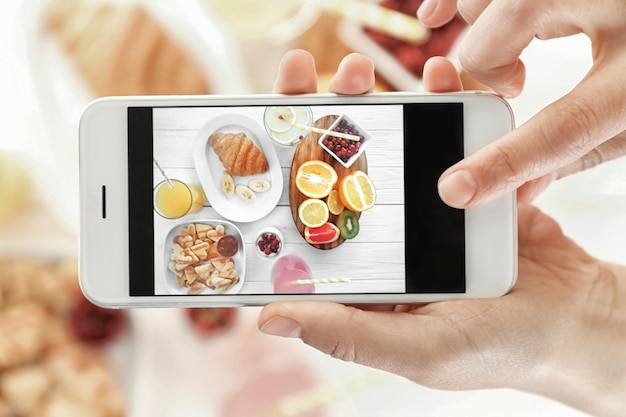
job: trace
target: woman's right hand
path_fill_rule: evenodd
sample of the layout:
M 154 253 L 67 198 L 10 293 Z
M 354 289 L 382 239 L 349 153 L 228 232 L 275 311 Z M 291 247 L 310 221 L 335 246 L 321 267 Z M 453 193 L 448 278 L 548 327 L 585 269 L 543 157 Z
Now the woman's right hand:
M 563 234 L 557 223 L 534 207 L 523 203 L 519 207 L 519 277 L 516 287 L 502 298 L 453 300 L 423 305 L 379 305 L 353 306 L 324 302 L 277 302 L 264 307 L 259 316 L 259 328 L 266 333 L 279 336 L 300 338 L 307 344 L 334 357 L 398 374 L 423 385 L 440 389 L 514 388 L 546 396 L 582 410 L 604 416 L 621 416 L 626 405 L 623 394 L 626 389 L 626 326 L 626 267 L 607 264 L 592 257 Z M 314 57 L 303 51 L 292 51 L 283 58 L 274 91 L 282 94 L 315 93 L 317 84 Z M 343 60 L 331 84 L 331 90 L 338 94 L 357 94 L 369 92 L 374 85 L 374 68 L 371 60 L 353 53 Z M 424 86 L 431 92 L 449 92 L 462 89 L 455 67 L 444 58 L 431 58 L 425 67 Z
M 424 24 L 434 27 L 444 24 L 458 11 L 472 26 L 463 42 L 460 58 L 462 66 L 469 75 L 506 97 L 514 97 L 520 94 L 525 81 L 525 67 L 519 56 L 534 38 L 550 39 L 584 32 L 592 42 L 593 65 L 585 78 L 569 93 L 546 107 L 527 122 L 505 136 L 458 163 L 442 174 L 439 184 L 440 195 L 447 204 L 461 208 L 473 206 L 484 203 L 520 187 L 518 196 L 521 201 L 530 201 L 554 180 L 626 154 L 626 2 L 622 0 L 570 0 L 566 2 L 538 0 L 425 0 L 418 11 L 418 16 Z

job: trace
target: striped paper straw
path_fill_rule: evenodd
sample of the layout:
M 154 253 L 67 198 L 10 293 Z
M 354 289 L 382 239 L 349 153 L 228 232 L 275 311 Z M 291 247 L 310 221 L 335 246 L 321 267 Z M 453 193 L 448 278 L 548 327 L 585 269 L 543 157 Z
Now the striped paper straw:
M 321 278 L 317 279 L 302 279 L 291 281 L 290 280 L 289 284 L 294 285 L 315 284 L 338 283 L 345 283 L 349 282 L 349 279 L 345 278 Z
M 153 160 L 153 161 L 156 166 L 164 178 L 168 185 L 171 189 L 174 189 L 174 185 L 170 179 L 166 174 L 158 162 L 154 157 Z
M 326 134 L 328 135 L 354 141 L 360 141 L 360 136 L 352 135 L 334 131 L 318 128 L 311 126 L 302 125 L 298 124 L 297 127 L 317 133 Z
M 431 31 L 426 27 L 415 17 L 380 6 L 376 4 L 353 0 L 312 0 L 312 3 L 318 7 L 329 12 L 337 14 L 347 19 L 356 21 L 362 25 L 403 40 L 417 44 L 425 43 L 428 39 Z

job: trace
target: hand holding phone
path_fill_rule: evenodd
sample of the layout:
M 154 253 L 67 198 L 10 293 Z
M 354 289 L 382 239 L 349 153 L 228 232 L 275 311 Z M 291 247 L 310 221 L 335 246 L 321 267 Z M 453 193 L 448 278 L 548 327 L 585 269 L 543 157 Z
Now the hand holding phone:
M 325 95 L 222 97 L 138 97 L 97 100 L 86 110 L 81 121 L 81 286 L 86 295 L 98 304 L 115 307 L 132 306 L 191 306 L 265 304 L 272 301 L 314 299 L 352 303 L 401 303 L 502 295 L 510 289 L 516 278 L 516 237 L 515 198 L 512 194 L 480 209 L 461 211 L 446 206 L 437 196 L 436 181 L 442 170 L 512 128 L 512 116 L 506 102 L 488 93 L 467 93 L 455 95 L 386 94 L 351 97 Z
M 624 305 L 619 303 L 607 304 L 606 299 L 619 299 L 626 291 L 623 284 L 626 268 L 602 262 L 589 256 L 584 249 L 565 236 L 557 223 L 532 206 L 519 204 L 519 278 L 515 289 L 502 297 L 488 299 L 452 300 L 428 304 L 389 304 L 348 306 L 336 303 L 304 302 L 286 302 L 272 303 L 261 311 L 258 323 L 263 332 L 276 335 L 302 338 L 305 343 L 333 357 L 389 371 L 431 388 L 459 390 L 507 387 L 543 395 L 587 412 L 619 416 L 624 408 L 623 386 L 624 362 L 623 338 L 617 330 L 623 325 Z M 433 58 L 425 66 L 424 85 L 431 91 L 447 91 L 462 88 L 453 65 L 441 58 Z M 349 56 L 341 66 L 342 70 L 349 66 L 356 78 L 367 74 L 367 63 L 360 56 Z M 285 56 L 284 68 L 302 64 L 303 52 L 297 51 Z M 286 71 L 280 71 L 279 82 L 286 93 L 291 91 L 289 81 L 283 77 Z M 564 380 L 577 380 L 582 378 L 590 384 L 563 384 Z M 336 85 L 340 94 L 344 85 L 343 79 Z M 597 373 L 598 367 L 613 371 Z M 597 311 L 610 313 L 598 318 Z

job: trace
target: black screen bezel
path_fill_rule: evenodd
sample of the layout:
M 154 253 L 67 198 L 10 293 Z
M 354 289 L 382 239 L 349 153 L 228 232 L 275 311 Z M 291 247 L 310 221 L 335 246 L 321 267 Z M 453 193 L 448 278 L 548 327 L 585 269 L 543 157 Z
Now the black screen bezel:
M 405 294 L 450 294 L 466 292 L 465 258 L 465 211 L 449 207 L 442 202 L 437 191 L 437 181 L 441 173 L 463 157 L 463 140 L 464 134 L 463 103 L 403 103 L 404 138 L 405 224 L 405 258 L 406 274 Z M 153 107 L 128 107 L 128 130 L 129 264 L 129 296 L 154 296 L 154 250 L 144 242 L 154 242 L 153 199 Z

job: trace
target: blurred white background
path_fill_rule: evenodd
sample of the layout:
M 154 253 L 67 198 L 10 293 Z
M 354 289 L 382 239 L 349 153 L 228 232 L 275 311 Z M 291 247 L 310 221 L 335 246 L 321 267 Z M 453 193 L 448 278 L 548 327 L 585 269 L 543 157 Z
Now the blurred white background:
M 0 53 L 2 57 L 2 64 L 0 68 L 0 90 L 2 97 L 0 105 L 0 126 L 2 133 L 0 140 L 2 148 L 15 150 L 24 148 L 28 139 L 33 133 L 29 126 L 34 127 L 31 122 L 37 117 L 32 84 L 30 75 L 24 61 L 24 53 L 19 45 L 20 41 L 16 35 L 17 15 L 20 0 L 6 0 L 0 6 Z
M 356 376 L 375 375 L 380 383 L 339 402 L 329 414 L 333 416 L 470 416 L 545 416 L 582 417 L 582 414 L 545 399 L 508 390 L 468 392 L 443 392 L 422 388 L 399 378 L 368 371 L 354 365 L 341 363 L 314 352 L 300 344 L 288 342 L 281 346 L 296 351 L 334 380 L 348 381 Z M 21 33 L 24 21 L 18 14 L 22 2 L 17 0 L 1 0 L 0 5 L 0 146 L 0 151 L 16 153 L 28 160 L 37 178 L 48 177 L 41 184 L 67 183 L 58 166 L 60 162 L 50 151 L 50 147 L 68 145 L 54 141 L 76 141 L 76 137 L 52 137 L 45 123 L 33 82 L 33 70 L 27 67 L 25 45 Z M 536 203 L 559 221 L 566 232 L 594 255 L 609 261 L 626 263 L 626 245 L 623 238 L 626 234 L 626 160 L 621 159 L 555 183 Z M 528 67 L 528 82 L 522 97 L 511 101 L 518 123 L 523 123 L 543 106 L 569 91 L 583 76 L 590 66 L 590 45 L 584 36 L 531 44 L 523 57 Z M 166 378 L 168 366 L 185 366 L 184 362 L 173 364 L 151 352 L 149 347 L 163 342 L 164 333 L 144 329 L 139 332 L 145 339 L 139 343 L 147 349 L 144 357 L 136 367 L 138 392 L 133 416 L 175 415 L 183 405 L 167 394 L 159 378 Z M 135 324 L 148 326 L 156 320 L 163 326 L 172 326 L 172 334 L 178 333 L 176 316 L 165 310 L 135 312 Z M 57 194 L 47 202 L 54 207 L 59 199 L 77 200 L 76 189 L 71 186 L 63 189 L 68 195 Z M 186 416 L 213 415 L 210 411 L 194 409 L 186 403 Z M 250 308 L 246 314 L 252 324 L 256 310 Z M 67 222 L 72 222 L 72 216 L 63 219 L 69 229 L 75 231 Z M 187 376 L 195 373 L 191 370 L 174 373 Z M 35 72 L 54 70 L 49 68 L 35 68 Z M 164 369 L 154 370 L 155 363 L 162 365 Z M 199 377 L 194 384 L 203 382 Z

